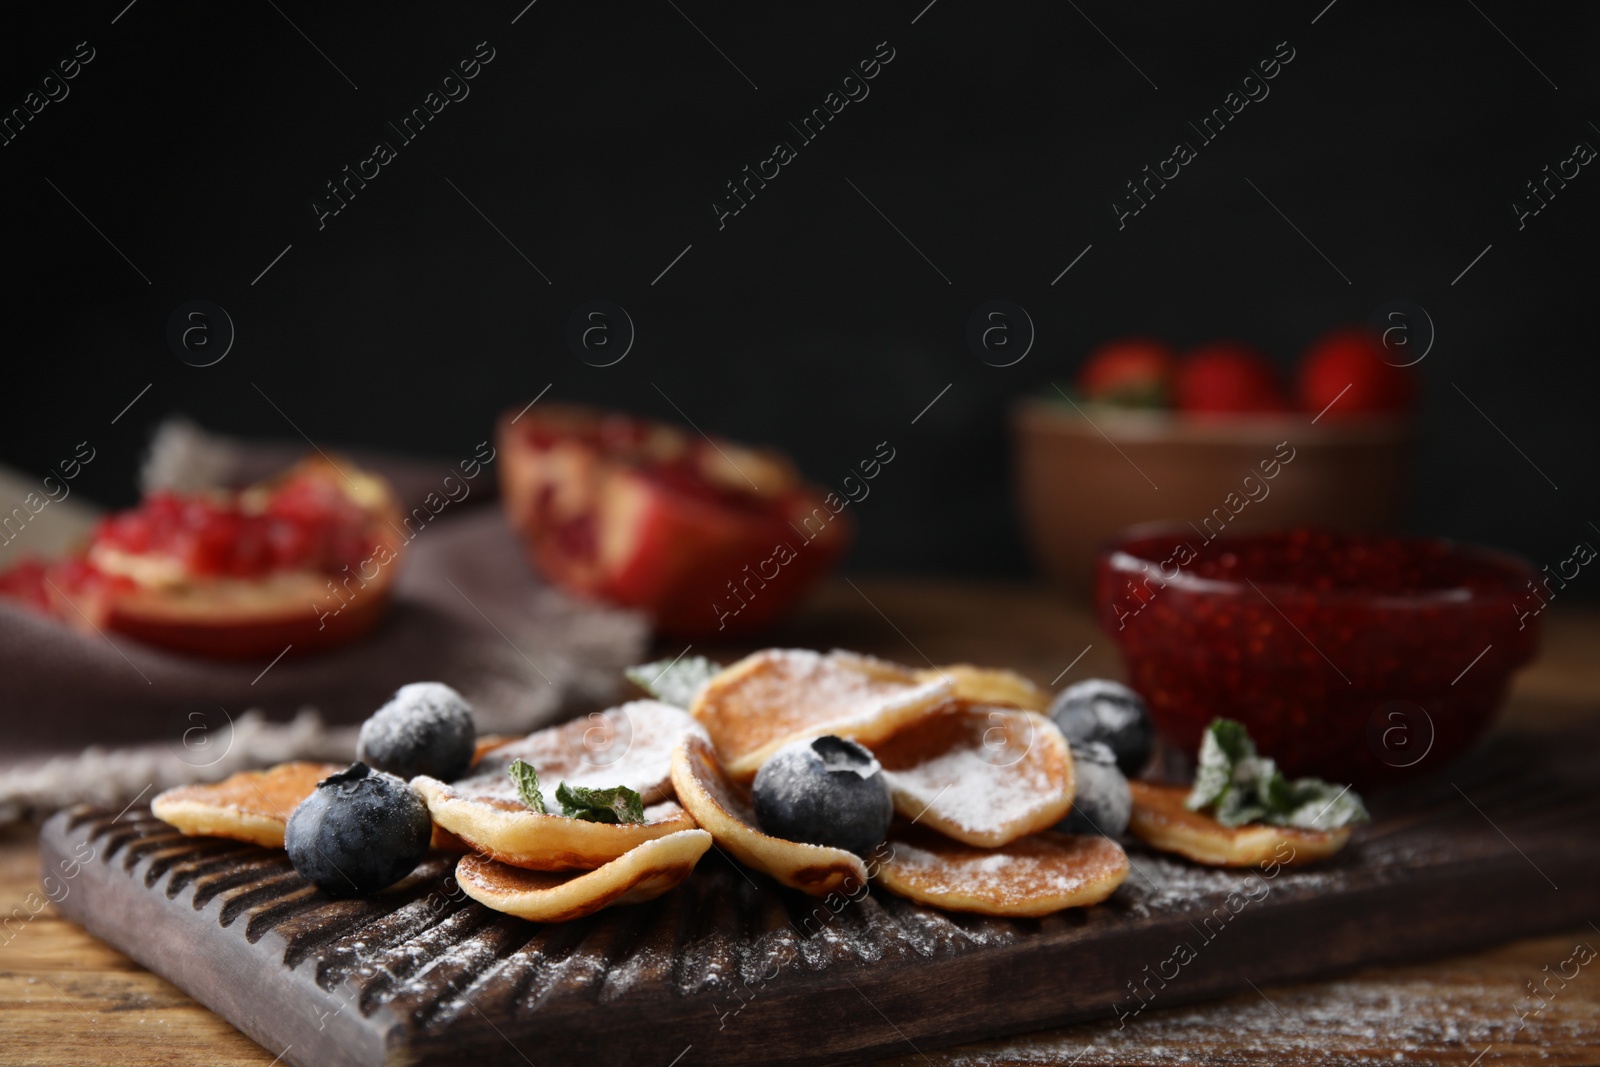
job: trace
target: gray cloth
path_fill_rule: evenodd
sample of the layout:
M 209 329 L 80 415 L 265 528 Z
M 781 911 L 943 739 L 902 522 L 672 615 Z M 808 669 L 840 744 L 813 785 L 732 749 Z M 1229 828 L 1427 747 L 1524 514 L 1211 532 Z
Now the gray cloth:
M 493 466 L 480 473 L 471 499 L 447 507 L 417 533 L 405 552 L 389 613 L 375 631 L 353 645 L 270 663 L 216 661 L 165 651 L 117 634 L 87 635 L 14 604 L 0 602 L 0 809 L 6 802 L 9 772 L 40 796 L 66 795 L 38 777 L 47 757 L 99 746 L 144 742 L 147 752 L 167 750 L 176 760 L 162 779 L 216 777 L 222 764 L 207 762 L 218 737 L 240 738 L 236 726 L 250 710 L 252 737 L 274 736 L 269 760 L 253 760 L 248 752 L 231 756 L 227 768 L 299 756 L 292 739 L 302 736 L 305 755 L 328 755 L 327 726 L 360 723 L 402 683 L 435 679 L 456 687 L 473 703 L 482 732 L 520 732 L 617 699 L 623 684 L 620 669 L 645 657 L 649 636 L 647 621 L 636 613 L 579 603 L 547 586 L 534 574 L 496 505 L 480 501 L 492 494 Z M 360 457 L 391 478 L 408 506 L 449 472 L 448 466 Z M 230 444 L 251 468 L 261 466 L 261 448 Z M 294 727 L 271 730 L 308 708 L 317 714 Z M 84 773 L 69 762 L 56 761 L 57 776 Z M 304 450 L 276 449 L 288 463 Z
M 0 769 L 0 825 L 24 819 L 40 820 L 59 809 L 81 803 L 128 805 L 145 802 L 170 786 L 218 780 L 239 771 L 263 767 L 289 760 L 312 760 L 342 763 L 352 760 L 358 734 L 355 726 L 328 727 L 314 711 L 304 710 L 288 723 L 268 722 L 259 712 L 249 711 L 231 720 L 216 715 L 217 722 L 190 721 L 181 733 L 167 741 L 120 747 L 96 745 L 59 754 L 25 759 Z
M 529 568 L 497 507 L 479 507 L 427 526 L 408 547 L 388 615 L 373 633 L 354 644 L 297 658 L 292 653 L 276 663 L 215 661 L 164 651 L 112 632 L 97 638 L 13 604 L 0 604 L 0 703 L 8 751 L 175 737 L 197 721 L 212 721 L 256 707 L 270 719 L 287 719 L 303 707 L 313 707 L 329 723 L 358 723 L 406 681 L 439 680 L 456 687 L 474 704 L 483 730 L 527 729 L 580 706 L 604 702 L 619 693 L 620 669 L 644 656 L 649 629 L 640 615 L 575 602 L 540 582 Z

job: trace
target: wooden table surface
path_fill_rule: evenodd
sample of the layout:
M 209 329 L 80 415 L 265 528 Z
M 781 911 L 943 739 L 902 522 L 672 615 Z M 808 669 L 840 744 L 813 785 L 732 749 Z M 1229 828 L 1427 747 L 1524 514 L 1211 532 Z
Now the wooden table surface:
M 1600 1063 L 1600 966 L 1583 966 L 1571 981 L 1543 985 L 1582 944 L 1600 949 L 1600 918 L 1559 936 L 1516 942 L 1474 954 L 1405 967 L 1373 968 L 1330 981 L 1264 989 L 1257 994 L 1143 1014 L 1124 1029 L 1111 1019 L 945 1050 L 906 1049 L 905 1066 L 979 1064 L 1351 1064 L 1419 1062 L 1461 1065 Z M 246 1064 L 270 1067 L 274 1057 L 166 982 L 39 905 L 35 834 L 24 827 L 0 832 L 0 908 L 11 916 L 0 933 L 0 1064 Z M 861 580 L 829 586 L 774 642 L 862 650 L 913 664 L 965 661 L 1014 667 L 1043 684 L 1120 673 L 1115 651 L 1082 609 L 1036 587 L 947 581 Z M 1544 653 L 1517 681 L 1499 730 L 1556 730 L 1600 715 L 1600 612 L 1552 609 L 1546 617 Z M 723 659 L 736 651 L 705 646 L 697 650 Z

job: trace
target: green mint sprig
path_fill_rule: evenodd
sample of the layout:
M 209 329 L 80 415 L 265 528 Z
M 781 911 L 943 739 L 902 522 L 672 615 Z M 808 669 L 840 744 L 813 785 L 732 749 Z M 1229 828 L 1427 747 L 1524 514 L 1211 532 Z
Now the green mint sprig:
M 533 766 L 519 758 L 513 760 L 508 770 L 510 776 L 522 801 L 531 809 L 540 814 L 548 814 L 540 788 L 537 772 Z
M 698 691 L 707 680 L 722 670 L 721 665 L 703 657 L 682 657 L 675 661 L 663 660 L 627 668 L 624 672 L 625 676 L 656 699 L 675 706 L 687 709 Z
M 643 823 L 645 819 L 642 798 L 638 792 L 621 785 L 603 789 L 571 786 L 563 782 L 557 786 L 556 799 L 561 803 L 564 816 L 593 822 L 614 823 Z
M 1256 822 L 1308 830 L 1327 831 L 1370 820 L 1362 799 L 1348 787 L 1313 778 L 1287 779 L 1272 760 L 1259 755 L 1243 724 L 1218 717 L 1208 726 L 1200 748 L 1197 773 L 1185 806 L 1194 812 L 1210 808 L 1214 818 L 1224 826 L 1233 827 Z
M 614 823 L 641 823 L 645 821 L 642 797 L 638 792 L 621 785 L 603 789 L 573 786 L 561 781 L 556 788 L 555 799 L 562 807 L 562 816 L 593 822 Z M 540 814 L 549 814 L 540 787 L 537 771 L 532 765 L 519 758 L 513 760 L 508 771 L 520 797 L 527 807 Z

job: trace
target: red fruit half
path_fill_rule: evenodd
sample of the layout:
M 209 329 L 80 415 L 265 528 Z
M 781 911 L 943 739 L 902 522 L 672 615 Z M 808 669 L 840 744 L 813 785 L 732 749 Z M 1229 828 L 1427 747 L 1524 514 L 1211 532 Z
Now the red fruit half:
M 674 426 L 573 406 L 547 405 L 517 417 L 508 411 L 497 430 L 502 496 L 509 520 L 522 536 L 534 566 L 553 583 L 576 594 L 646 611 L 661 634 L 689 639 L 747 634 L 774 624 L 840 558 L 852 539 L 844 498 L 802 483 L 788 460 L 775 453 L 693 435 Z
M 7 569 L 0 572 L 0 598 L 22 603 L 38 611 L 50 613 L 52 602 L 48 580 L 50 576 L 49 566 L 44 562 L 30 557 L 24 557 Z
M 1178 368 L 1175 381 L 1176 406 L 1181 411 L 1196 414 L 1236 414 L 1285 412 L 1289 408 L 1274 368 L 1260 353 L 1238 342 L 1216 342 L 1195 349 L 1188 353 Z
M 1418 393 L 1417 373 L 1411 368 L 1394 366 L 1380 358 L 1378 344 L 1365 329 L 1350 327 L 1327 334 L 1308 348 L 1299 368 L 1297 389 L 1300 406 L 1309 413 L 1325 413 L 1322 417 L 1329 421 L 1363 418 L 1377 414 L 1406 412 L 1413 407 Z
M 340 644 L 365 634 L 380 618 L 387 604 L 401 546 L 398 506 L 387 483 L 350 465 L 312 457 L 271 481 L 243 490 L 192 494 L 154 493 L 138 507 L 101 519 L 82 553 L 45 566 L 29 560 L 0 575 L 0 594 L 32 605 L 86 631 L 113 630 L 162 647 L 218 658 L 258 658 Z
M 1102 345 L 1092 353 L 1079 374 L 1078 389 L 1083 398 L 1098 402 L 1140 407 L 1165 407 L 1169 401 L 1176 359 L 1173 350 L 1163 342 L 1146 338 L 1122 338 Z

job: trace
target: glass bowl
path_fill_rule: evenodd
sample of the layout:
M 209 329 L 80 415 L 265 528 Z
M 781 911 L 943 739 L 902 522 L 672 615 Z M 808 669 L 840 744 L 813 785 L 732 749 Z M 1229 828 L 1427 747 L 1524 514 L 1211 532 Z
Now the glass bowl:
M 1285 772 L 1366 786 L 1437 770 L 1469 747 L 1485 731 L 1505 697 L 1512 672 L 1532 659 L 1538 647 L 1540 599 L 1533 569 L 1515 557 L 1442 539 L 1335 533 L 1314 529 L 1206 537 L 1192 527 L 1135 527 L 1099 556 L 1094 601 L 1099 621 L 1121 649 L 1131 686 L 1146 698 L 1155 727 L 1168 741 L 1193 753 L 1209 720 L 1219 715 L 1244 722 L 1263 755 L 1276 759 Z

